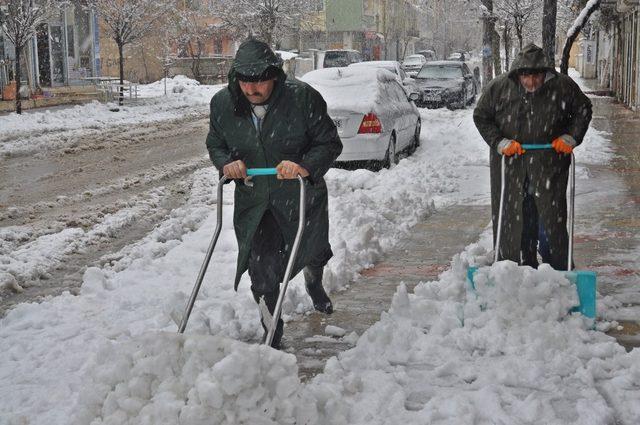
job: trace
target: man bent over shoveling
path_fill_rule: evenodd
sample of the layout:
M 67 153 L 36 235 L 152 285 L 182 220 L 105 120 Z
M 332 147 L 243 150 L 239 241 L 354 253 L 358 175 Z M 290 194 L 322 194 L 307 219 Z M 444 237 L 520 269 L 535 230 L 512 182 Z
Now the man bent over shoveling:
M 329 314 L 333 312 L 333 306 L 322 285 L 323 269 L 333 254 L 328 239 L 328 201 L 327 188 L 323 177 L 343 149 L 335 125 L 328 115 L 326 104 L 318 92 L 303 82 L 288 80 L 281 67 L 282 63 L 268 45 L 255 39 L 249 39 L 240 46 L 228 75 L 228 87 L 213 95 L 210 106 L 210 127 L 206 143 L 213 164 L 227 177 L 235 180 L 234 226 L 239 248 L 234 289 L 247 269 L 252 283 L 251 288 L 255 301 L 267 308 L 261 310 L 261 319 L 266 338 L 268 316 L 274 312 L 286 266 L 298 228 L 299 190 L 298 175 L 306 179 L 306 223 L 292 272 L 292 277 L 304 269 L 306 287 L 316 310 Z M 247 168 L 275 168 L 278 176 L 263 176 L 252 180 L 253 186 L 246 186 Z M 279 319 L 271 346 L 279 349 L 283 332 L 283 321 Z

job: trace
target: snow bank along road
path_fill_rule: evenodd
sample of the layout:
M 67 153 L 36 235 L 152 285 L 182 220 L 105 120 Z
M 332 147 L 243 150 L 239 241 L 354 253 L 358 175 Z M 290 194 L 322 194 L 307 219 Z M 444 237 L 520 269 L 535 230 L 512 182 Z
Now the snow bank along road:
M 192 171 L 209 165 L 204 140 L 207 131 L 206 108 L 190 109 L 179 117 L 169 117 L 165 120 L 135 124 L 109 124 L 109 115 L 102 123 L 75 129 L 55 128 L 3 133 L 0 139 L 0 218 L 0 254 L 3 266 L 0 270 L 0 314 L 16 303 L 79 288 L 86 265 L 105 263 L 112 260 L 119 249 L 141 238 L 173 209 L 184 202 L 190 186 Z M 76 110 L 66 110 L 59 113 L 68 115 Z M 81 117 L 73 117 L 81 122 Z
M 465 271 L 468 263 L 485 264 L 490 238 L 488 233 L 452 259 L 452 267 L 435 281 L 419 283 L 411 294 L 400 284 L 391 307 L 374 326 L 358 336 L 327 329 L 327 336 L 342 338 L 354 347 L 327 362 L 324 372 L 307 383 L 300 383 L 295 356 L 255 344 L 262 333 L 246 275 L 237 294 L 233 290 L 236 248 L 232 224 L 232 184 L 225 187 L 224 224 L 210 270 L 185 335 L 176 335 L 175 318 L 180 315 L 214 228 L 217 172 L 208 167 L 191 172 L 184 203 L 171 210 L 147 235 L 117 252 L 111 261 L 85 270 L 78 295 L 63 294 L 37 303 L 23 303 L 12 308 L 0 322 L 0 424 L 146 424 L 263 423 L 288 424 L 457 423 L 636 424 L 640 418 L 640 351 L 626 352 L 613 338 L 589 329 L 590 324 L 578 315 L 566 317 L 567 308 L 577 301 L 575 291 L 561 274 L 544 267 L 537 271 L 504 262 L 480 269 L 477 279 L 479 298 L 466 295 Z M 488 192 L 487 147 L 474 129 L 470 110 L 456 111 L 423 111 L 423 137 L 421 149 L 392 169 L 379 172 L 331 170 L 328 175 L 331 240 L 335 255 L 327 267 L 325 284 L 332 291 L 341 290 L 403 239 L 432 209 L 452 204 L 486 204 Z M 71 245 L 85 234 L 72 227 L 51 234 L 51 244 L 31 245 L 21 263 L 12 260 L 18 250 L 3 252 L 3 271 L 20 264 L 37 268 L 31 258 Z M 580 151 L 578 185 L 589 185 L 589 165 L 608 161 L 611 155 L 606 134 L 593 130 L 585 142 L 594 149 Z M 283 307 L 285 321 L 313 310 L 299 275 L 292 283 Z M 24 226 L 2 227 L 15 240 Z

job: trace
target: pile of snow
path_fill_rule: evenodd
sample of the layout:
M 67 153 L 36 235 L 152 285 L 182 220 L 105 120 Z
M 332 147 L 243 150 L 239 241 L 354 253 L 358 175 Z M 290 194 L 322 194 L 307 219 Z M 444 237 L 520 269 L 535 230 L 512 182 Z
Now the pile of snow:
M 223 230 L 184 337 L 173 335 L 216 225 L 216 172 L 212 168 L 194 172 L 190 199 L 141 241 L 124 249 L 106 267 L 87 269 L 80 296 L 65 294 L 37 304 L 15 306 L 0 322 L 0 418 L 6 423 L 63 424 L 73 418 L 76 423 L 179 423 L 183 424 L 222 423 L 439 423 L 526 422 L 607 424 L 615 421 L 635 423 L 640 419 L 639 350 L 626 354 L 613 339 L 592 330 L 580 315 L 564 315 L 576 297 L 563 275 L 546 268 L 536 271 L 504 262 L 480 270 L 477 275 L 478 299 L 466 293 L 465 271 L 468 263 L 483 264 L 490 235 L 458 257 L 438 281 L 420 284 L 411 295 L 400 285 L 390 311 L 357 340 L 356 347 L 329 361 L 324 373 L 305 386 L 298 381 L 296 364 L 292 356 L 254 345 L 262 335 L 257 309 L 250 293 L 248 276 L 244 275 L 237 293 L 232 289 L 237 249 L 232 223 L 233 185 L 224 186 Z M 414 224 L 437 207 L 451 203 L 488 203 L 488 151 L 473 125 L 470 111 L 421 111 L 424 124 L 422 146 L 393 169 L 379 172 L 332 170 L 328 173 L 330 238 L 335 255 L 327 266 L 324 284 L 330 290 L 342 289 L 408 234 Z M 283 306 L 284 320 L 313 309 L 300 275 L 292 281 Z M 577 154 L 579 161 L 591 151 L 606 152 L 606 138 L 591 131 Z M 588 172 L 581 172 L 577 186 L 587 187 Z M 326 329 L 327 335 L 348 334 L 348 329 Z
M 212 336 L 188 336 L 166 333 L 149 333 L 128 342 L 107 344 L 87 363 L 86 390 L 81 394 L 70 424 L 90 424 L 223 424 L 285 424 L 310 423 L 313 418 L 305 418 L 300 408 L 308 402 L 301 398 L 296 357 L 261 345 L 249 345 Z
M 77 423 L 109 424 L 170 423 L 192 424 L 215 423 L 323 424 L 332 423 L 366 424 L 376 420 L 402 424 L 499 422 L 508 423 L 587 424 L 636 423 L 640 416 L 640 349 L 628 353 L 612 338 L 590 329 L 591 321 L 578 314 L 566 314 L 577 301 L 575 289 L 562 273 L 545 266 L 536 271 L 507 261 L 479 269 L 476 276 L 477 293 L 466 292 L 466 252 L 437 281 L 419 284 L 412 295 L 400 284 L 389 312 L 360 338 L 354 348 L 329 361 L 324 372 L 306 386 L 298 381 L 295 357 L 266 348 L 208 336 L 184 336 L 150 333 L 123 344 L 107 344 L 86 366 L 85 389 L 77 404 Z
M 167 94 L 174 93 L 182 93 L 186 92 L 194 94 L 200 93 L 202 90 L 198 90 L 200 83 L 196 80 L 187 77 L 183 75 L 178 75 L 168 78 L 162 78 L 161 80 L 145 85 L 139 85 L 139 97 L 156 97 L 164 95 L 165 87 L 165 81 Z
M 589 329 L 591 323 L 579 314 L 566 315 L 576 300 L 575 290 L 561 273 L 544 266 L 538 271 L 506 261 L 481 269 L 476 274 L 477 296 L 466 290 L 466 268 L 469 256 L 465 253 L 455 259 L 450 270 L 443 273 L 437 281 L 419 284 L 411 295 L 403 285 L 399 287 L 389 312 L 359 338 L 356 347 L 328 361 L 324 374 L 318 376 L 305 388 L 317 402 L 318 423 L 366 424 L 380 420 L 385 423 L 421 424 L 528 423 L 563 424 L 582 424 L 637 423 L 640 418 L 640 349 L 627 353 L 613 338 Z

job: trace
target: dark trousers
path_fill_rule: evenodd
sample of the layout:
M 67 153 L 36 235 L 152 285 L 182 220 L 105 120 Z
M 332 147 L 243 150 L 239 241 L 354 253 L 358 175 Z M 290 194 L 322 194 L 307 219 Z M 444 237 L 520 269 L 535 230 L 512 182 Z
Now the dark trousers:
M 525 190 L 523 201 L 523 226 L 521 243 L 522 261 L 523 265 L 528 265 L 535 268 L 538 266 L 537 254 L 540 253 L 543 263 L 549 263 L 551 259 L 549 243 L 545 233 L 543 224 L 539 219 L 534 197 Z
M 279 291 L 279 284 L 283 281 L 287 260 L 285 250 L 285 245 L 283 235 L 275 218 L 271 212 L 267 210 L 262 218 L 260 223 L 252 239 L 248 268 L 249 275 L 251 279 L 251 289 L 253 293 L 259 296 L 276 293 L 276 298 Z
M 538 267 L 537 254 L 539 252 L 544 263 L 548 263 L 556 270 L 567 270 L 568 236 L 566 228 L 566 198 L 562 197 L 549 198 L 545 197 L 538 202 L 529 187 L 527 179 L 524 186 L 524 193 L 522 205 L 523 223 L 521 247 L 522 264 Z M 537 203 L 547 204 L 547 208 L 540 210 Z

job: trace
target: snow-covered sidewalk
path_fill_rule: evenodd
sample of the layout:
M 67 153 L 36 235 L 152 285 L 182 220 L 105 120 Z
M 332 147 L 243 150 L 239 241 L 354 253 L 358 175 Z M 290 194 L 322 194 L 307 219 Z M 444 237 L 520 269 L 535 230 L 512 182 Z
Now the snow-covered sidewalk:
M 305 385 L 298 380 L 295 356 L 255 344 L 262 332 L 246 275 L 237 294 L 232 287 L 237 247 L 232 226 L 232 184 L 225 187 L 224 227 L 186 335 L 177 335 L 174 320 L 180 316 L 215 226 L 216 170 L 196 171 L 190 199 L 143 240 L 123 250 L 121 259 L 104 268 L 86 270 L 80 296 L 62 295 L 38 304 L 23 304 L 13 309 L 0 323 L 0 424 L 139 424 L 282 423 L 331 424 L 518 423 L 583 424 L 636 423 L 640 418 L 640 355 L 637 349 L 627 355 L 614 339 L 594 330 L 579 316 L 565 316 L 576 295 L 562 274 L 543 267 L 537 271 L 503 262 L 479 271 L 478 298 L 466 294 L 465 270 L 469 262 L 482 262 L 487 253 L 488 235 L 452 260 L 452 267 L 436 281 L 419 284 L 412 295 L 400 284 L 389 313 L 357 340 L 354 348 L 329 361 L 324 373 Z M 488 202 L 488 151 L 472 123 L 471 111 L 424 110 L 422 148 L 392 169 L 379 172 L 331 170 L 327 176 L 330 198 L 331 241 L 335 255 L 328 267 L 324 286 L 339 291 L 407 234 L 418 220 L 435 205 Z M 602 163 L 610 157 L 605 135 L 590 130 L 585 141 L 592 149 L 577 152 L 579 164 Z M 300 276 L 293 281 L 284 304 L 285 320 L 312 309 Z M 579 166 L 578 186 L 587 184 L 588 172 Z

